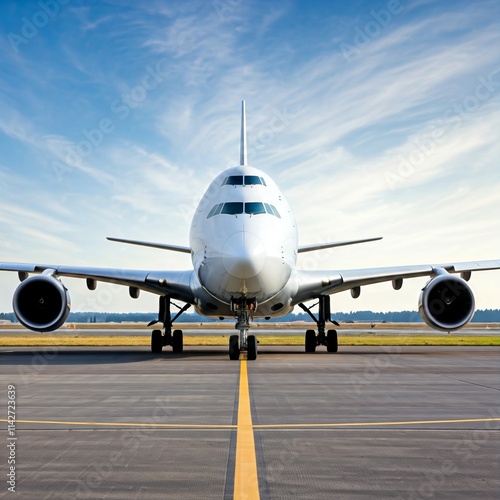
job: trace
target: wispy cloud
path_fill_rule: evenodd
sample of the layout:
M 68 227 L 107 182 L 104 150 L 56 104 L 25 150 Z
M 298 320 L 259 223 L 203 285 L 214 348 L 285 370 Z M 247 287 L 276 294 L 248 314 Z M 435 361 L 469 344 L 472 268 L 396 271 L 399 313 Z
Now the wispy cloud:
M 360 46 L 353 37 L 373 19 L 371 2 L 360 2 L 357 7 L 328 5 L 320 12 L 293 1 L 272 3 L 222 2 L 222 11 L 211 2 L 149 2 L 145 5 L 113 0 L 81 6 L 70 4 L 37 35 L 37 39 L 16 54 L 2 39 L 0 49 L 4 67 L 0 81 L 0 147 L 2 151 L 0 185 L 5 194 L 0 205 L 0 219 L 7 234 L 0 249 L 8 256 L 74 258 L 80 263 L 145 267 L 135 259 L 150 258 L 149 264 L 187 267 L 185 261 L 149 250 L 110 245 L 103 239 L 108 234 L 187 244 L 188 224 L 203 191 L 216 172 L 238 161 L 240 100 L 247 99 L 250 162 L 275 178 L 292 204 L 298 220 L 301 243 L 364 236 L 386 236 L 376 248 L 351 248 L 328 252 L 316 264 L 329 268 L 419 262 L 434 259 L 491 258 L 500 245 L 498 174 L 500 110 L 500 57 L 494 47 L 500 46 L 499 9 L 496 2 L 404 2 L 403 9 Z M 7 32 L 19 27 L 25 12 L 20 4 L 8 1 L 0 25 Z M 148 87 L 147 76 L 159 64 L 161 75 L 153 88 Z M 86 137 L 101 126 L 103 119 L 112 132 Z M 357 48 L 347 59 L 341 43 Z

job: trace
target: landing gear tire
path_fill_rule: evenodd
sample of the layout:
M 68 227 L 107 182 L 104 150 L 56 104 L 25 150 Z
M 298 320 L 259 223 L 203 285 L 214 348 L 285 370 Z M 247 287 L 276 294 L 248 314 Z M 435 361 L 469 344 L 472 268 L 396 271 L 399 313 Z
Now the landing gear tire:
M 250 360 L 256 360 L 257 358 L 257 343 L 255 335 L 249 335 L 247 338 L 247 359 Z
M 229 339 L 229 356 L 230 360 L 238 360 L 239 358 L 240 353 L 239 344 L 239 336 L 237 335 L 231 335 Z
M 173 332 L 172 343 L 173 353 L 182 353 L 183 351 L 183 332 L 180 330 L 174 330 Z
M 314 330 L 308 330 L 306 331 L 305 340 L 305 352 L 310 353 L 315 352 L 317 343 L 316 336 L 316 334 Z
M 151 336 L 151 351 L 154 353 L 160 353 L 162 352 L 163 342 L 162 334 L 161 330 L 153 330 Z
M 335 330 L 328 330 L 327 335 L 327 352 L 337 352 L 338 350 L 338 338 L 337 331 Z

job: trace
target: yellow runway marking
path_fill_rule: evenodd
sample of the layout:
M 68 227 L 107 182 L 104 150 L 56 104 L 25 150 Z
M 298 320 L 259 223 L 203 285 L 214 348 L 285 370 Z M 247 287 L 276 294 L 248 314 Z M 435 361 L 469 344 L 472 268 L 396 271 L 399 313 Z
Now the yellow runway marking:
M 255 425 L 251 424 L 252 429 L 258 429 L 262 430 L 269 429 L 275 430 L 286 429 L 328 428 L 343 427 L 387 426 L 408 425 L 439 424 L 447 423 L 454 424 L 461 423 L 500 422 L 500 418 L 476 418 L 472 419 L 425 420 L 419 421 L 397 421 L 375 422 L 355 422 L 333 423 L 320 423 L 316 424 L 312 423 L 280 424 L 259 424 Z M 99 426 L 108 427 L 142 427 L 161 428 L 184 429 L 204 429 L 227 430 L 238 429 L 239 425 L 225 424 L 179 424 L 157 423 L 114 422 L 71 421 L 39 420 L 34 420 L 18 419 L 15 423 L 29 423 L 51 425 Z M 7 419 L 0 419 L 0 422 L 7 423 Z
M 28 423 L 54 425 L 64 425 L 87 426 L 98 426 L 113 427 L 117 426 L 124 427 L 141 427 L 164 428 L 191 429 L 218 429 L 223 430 L 230 429 L 234 429 L 238 426 L 229 424 L 228 425 L 210 424 L 178 424 L 156 423 L 143 423 L 121 422 L 103 422 L 81 421 L 61 421 L 39 420 L 26 420 L 17 419 L 15 423 Z M 4 419 L 0 419 L 0 422 L 8 422 Z
M 240 377 L 237 432 L 234 490 L 234 499 L 240 499 L 259 500 L 258 478 L 256 456 L 251 411 L 247 366 L 247 361 L 243 359 L 240 363 Z
M 316 424 L 310 423 L 300 424 L 264 424 L 254 425 L 253 428 L 258 429 L 275 429 L 300 428 L 321 428 L 344 427 L 385 426 L 408 425 L 433 424 L 454 423 L 488 422 L 500 421 L 500 418 L 476 418 L 474 419 L 460 419 L 438 420 L 406 421 L 367 422 L 341 423 L 326 423 Z
M 397 421 L 375 422 L 355 422 L 333 423 L 325 423 L 267 424 L 263 424 L 251 425 L 253 429 L 271 429 L 275 430 L 293 428 L 321 428 L 344 427 L 383 426 L 409 425 L 430 424 L 457 423 L 491 422 L 500 421 L 500 418 L 476 418 L 472 419 L 425 420 L 419 421 Z M 237 429 L 238 425 L 226 424 L 178 424 L 156 423 L 116 422 L 69 421 L 35 420 L 17 419 L 16 423 L 30 423 L 52 425 L 101 426 L 142 427 L 200 429 Z M 8 419 L 0 419 L 0 422 L 6 423 Z

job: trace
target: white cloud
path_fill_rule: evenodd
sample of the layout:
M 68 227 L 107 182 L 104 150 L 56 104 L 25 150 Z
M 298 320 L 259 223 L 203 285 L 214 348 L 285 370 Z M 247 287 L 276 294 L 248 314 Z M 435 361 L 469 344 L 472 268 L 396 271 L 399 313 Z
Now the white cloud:
M 40 75 L 45 85 L 35 87 L 39 65 L 27 49 L 19 59 L 8 58 L 18 89 L 10 77 L 3 84 L 0 147 L 13 155 L 21 144 L 23 152 L 1 160 L 0 186 L 15 186 L 0 206 L 0 218 L 9 229 L 9 243 L 3 242 L 1 255 L 79 260 L 71 263 L 133 267 L 189 267 L 185 257 L 107 243 L 103 237 L 110 235 L 186 244 L 189 220 L 206 185 L 217 172 L 238 160 L 240 99 L 247 99 L 250 162 L 275 178 L 292 204 L 298 220 L 301 243 L 383 235 L 382 242 L 329 251 L 317 257 L 315 265 L 328 269 L 497 257 L 500 240 L 497 160 L 500 153 L 496 131 L 500 126 L 499 85 L 469 111 L 458 115 L 453 106 L 473 105 L 479 83 L 500 68 L 499 53 L 491 48 L 500 45 L 496 5 L 479 1 L 472 6 L 440 4 L 438 9 L 413 2 L 348 62 L 339 48 L 340 41 L 351 43 L 354 26 L 364 28 L 362 10 L 343 33 L 344 39 L 328 37 L 324 27 L 285 28 L 292 13 L 287 2 L 263 8 L 244 2 L 219 14 L 210 2 L 184 2 L 167 6 L 161 1 L 141 6 L 124 6 L 116 20 L 98 8 L 68 9 L 80 29 L 71 31 L 47 63 L 48 72 Z M 116 120 L 116 130 L 84 157 L 68 165 L 68 151 L 77 148 L 83 131 L 110 114 L 110 103 L 142 82 L 147 66 L 160 59 L 167 69 L 163 82 L 122 121 Z M 359 302 L 337 297 L 338 307 L 385 308 L 413 307 L 419 285 L 406 285 L 402 293 L 388 296 L 385 287 L 364 291 Z M 492 279 L 478 278 L 482 307 L 492 307 Z M 53 169 L 54 161 L 70 166 L 59 183 Z M 88 46 L 107 36 L 98 52 L 88 52 Z M 445 130 L 444 140 L 432 142 L 432 131 Z M 112 307 L 127 309 L 132 305 L 119 297 Z M 13 174 L 18 164 L 24 168 L 19 176 Z M 339 19 L 333 6 L 331 23 Z M 43 43 L 32 54 L 44 53 Z M 400 170 L 404 160 L 414 163 Z

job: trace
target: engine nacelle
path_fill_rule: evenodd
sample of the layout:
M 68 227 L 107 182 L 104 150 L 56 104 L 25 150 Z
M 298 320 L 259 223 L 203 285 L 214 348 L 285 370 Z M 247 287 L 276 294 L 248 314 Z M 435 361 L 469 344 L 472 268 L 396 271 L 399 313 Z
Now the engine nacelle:
M 47 332 L 56 330 L 62 326 L 68 317 L 70 310 L 70 298 L 67 290 L 61 281 L 50 275 L 39 275 L 28 278 L 19 285 L 14 294 L 13 301 L 13 308 L 17 318 L 23 326 L 34 331 L 43 332 Z
M 431 279 L 422 290 L 419 299 L 419 312 L 426 324 L 435 329 L 445 331 L 457 330 L 467 324 L 471 319 L 474 313 L 475 307 L 475 303 L 474 296 L 469 286 L 462 278 L 443 272 L 443 273 Z

